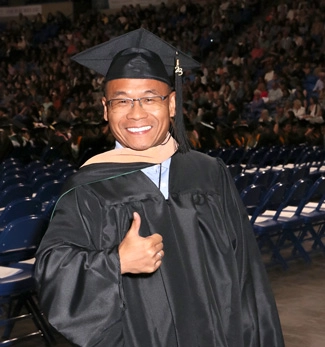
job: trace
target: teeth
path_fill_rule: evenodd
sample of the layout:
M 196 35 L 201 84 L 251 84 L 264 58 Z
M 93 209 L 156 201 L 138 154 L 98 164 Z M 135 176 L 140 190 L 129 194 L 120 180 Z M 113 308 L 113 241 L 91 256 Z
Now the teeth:
M 133 128 L 127 128 L 127 130 L 133 133 L 135 133 L 145 131 L 151 129 L 151 126 L 143 126 L 145 127 Z

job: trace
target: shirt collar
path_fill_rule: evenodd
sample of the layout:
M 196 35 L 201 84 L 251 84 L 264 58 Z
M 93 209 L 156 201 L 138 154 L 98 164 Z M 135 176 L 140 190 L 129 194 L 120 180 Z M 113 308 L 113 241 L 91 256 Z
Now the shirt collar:
M 168 158 L 168 159 L 161 163 L 162 167 L 162 168 L 167 169 L 169 169 L 171 158 Z M 117 141 L 115 141 L 115 149 L 120 149 L 124 147 Z M 155 164 L 158 165 L 160 164 Z

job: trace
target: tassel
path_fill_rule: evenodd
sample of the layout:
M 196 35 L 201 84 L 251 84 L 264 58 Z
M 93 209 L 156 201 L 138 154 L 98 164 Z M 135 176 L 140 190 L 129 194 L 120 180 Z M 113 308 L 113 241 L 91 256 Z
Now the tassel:
M 174 128 L 175 140 L 178 142 L 179 146 L 178 150 L 182 153 L 188 152 L 190 150 L 190 146 L 189 142 L 184 123 L 183 114 L 183 103 L 182 92 L 183 94 L 182 85 L 182 78 L 183 72 L 179 61 L 178 54 L 176 51 L 175 81 L 176 101 L 176 107 L 175 124 Z

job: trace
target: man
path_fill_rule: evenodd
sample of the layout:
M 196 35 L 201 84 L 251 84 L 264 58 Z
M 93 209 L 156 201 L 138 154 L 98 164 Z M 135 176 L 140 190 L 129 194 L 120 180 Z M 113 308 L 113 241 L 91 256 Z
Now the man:
M 179 81 L 180 75 L 176 74 L 176 91 L 172 90 L 168 71 L 173 70 L 173 60 L 176 54 L 176 73 L 182 68 L 196 67 L 197 63 L 146 30 L 139 29 L 79 54 L 73 59 L 107 76 L 103 101 L 104 115 L 117 142 L 117 148 L 92 158 L 66 183 L 65 191 L 57 203 L 53 218 L 38 250 L 36 268 L 41 305 L 51 324 L 72 342 L 80 346 L 115 347 L 213 347 L 284 346 L 275 304 L 250 224 L 231 177 L 222 161 L 189 149 L 184 134 Z

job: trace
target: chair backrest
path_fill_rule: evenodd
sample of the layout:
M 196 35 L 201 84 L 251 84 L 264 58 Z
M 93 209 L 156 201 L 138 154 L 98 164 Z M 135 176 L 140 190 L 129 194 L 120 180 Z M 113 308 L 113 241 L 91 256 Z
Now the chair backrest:
M 278 218 L 284 208 L 288 206 L 297 206 L 298 210 L 298 208 L 301 202 L 305 197 L 312 184 L 311 180 L 307 180 L 301 179 L 294 184 L 293 184 L 287 192 L 285 197 L 283 201 L 282 201 L 273 218 L 275 220 Z
M 267 210 L 272 210 L 276 211 L 279 207 L 283 201 L 286 194 L 287 189 L 287 185 L 280 182 L 277 183 L 271 187 L 261 200 L 259 205 L 256 208 L 250 220 L 253 225 L 257 217 Z
M 73 165 L 66 159 L 58 159 L 54 161 L 53 160 L 53 164 L 52 162 L 49 167 L 54 171 L 58 171 L 56 170 L 59 169 L 66 167 L 67 166 Z
M 232 165 L 228 165 L 227 167 L 232 176 L 233 177 L 234 177 L 241 173 L 242 172 L 242 168 L 240 164 L 230 164 Z
M 0 234 L 0 264 L 6 264 L 10 262 L 14 262 L 24 260 L 33 257 L 46 230 L 49 222 L 47 218 L 38 215 L 38 216 L 32 215 L 34 216 L 27 216 L 16 219 L 8 224 L 6 226 Z
M 227 161 L 227 165 L 236 164 L 240 164 L 242 161 L 244 157 L 246 152 L 244 147 L 235 147 L 230 154 L 230 155 Z
M 42 213 L 42 203 L 37 199 L 26 197 L 28 198 L 21 198 L 13 201 L 7 205 L 3 211 L 0 216 L 0 228 L 3 228 L 7 224 L 18 218 L 25 216 L 32 215 L 36 215 Z
M 43 209 L 41 214 L 45 217 L 50 219 L 52 215 L 54 209 L 58 199 L 58 197 L 56 196 L 46 203 Z
M 272 172 L 272 176 L 270 172 L 270 181 L 269 185 L 272 186 L 279 182 L 285 184 L 289 184 L 290 179 L 292 172 L 292 170 L 291 169 L 283 168 L 283 169 L 275 171 Z
M 17 161 L 12 161 L 8 162 L 3 162 L 1 163 L 0 174 L 1 175 L 7 171 L 12 170 L 16 170 L 23 169 L 23 164 L 21 162 Z
M 304 208 L 305 205 L 309 202 L 314 201 L 318 202 L 317 206 L 316 206 L 315 210 L 319 210 L 321 207 L 325 199 L 325 176 L 320 176 L 322 177 L 318 178 L 310 188 L 305 196 L 301 201 L 296 211 L 296 214 L 299 215 Z
M 50 201 L 51 199 L 56 197 L 60 195 L 61 190 L 63 183 L 62 181 L 55 180 L 43 184 L 38 190 L 35 196 L 38 199 L 43 203 Z
M 14 175 L 15 174 L 19 174 L 23 175 L 26 174 L 24 168 L 22 167 L 12 167 L 14 168 L 10 168 L 6 170 L 1 173 L 1 177 L 3 178 Z
M 22 183 L 16 183 L 18 184 L 11 185 L 4 190 L 0 193 L 0 207 L 4 207 L 13 201 L 19 199 L 19 198 L 30 197 L 32 196 L 32 188 L 30 185 Z
M 259 166 L 261 168 L 268 166 L 270 166 L 271 169 L 275 164 L 279 155 L 280 149 L 279 147 L 275 146 L 276 147 L 272 147 L 265 152 L 260 161 Z
M 290 175 L 289 179 L 289 183 L 293 184 L 299 180 L 299 179 L 303 179 L 308 177 L 309 171 L 310 170 L 308 166 L 306 165 L 301 165 L 303 166 L 295 167 L 292 171 L 292 175 Z
M 42 169 L 46 168 L 46 165 L 40 161 L 34 161 L 30 163 L 25 167 L 25 172 L 27 173 L 29 177 L 33 177 L 31 176 L 35 175 L 35 172 L 41 172 Z
M 240 195 L 249 215 L 252 215 L 255 210 L 260 203 L 265 189 L 266 188 L 261 185 L 259 185 L 251 184 L 242 191 Z
M 241 193 L 243 189 L 244 189 L 250 185 L 253 175 L 249 173 L 240 173 L 234 177 L 234 180 L 237 190 Z
M 280 148 L 279 153 L 276 160 L 275 165 L 282 165 L 282 167 L 286 165 L 288 162 L 290 154 L 292 150 L 290 147 L 281 147 L 281 150 Z
M 0 191 L 2 191 L 8 187 L 13 184 L 22 183 L 27 183 L 28 179 L 26 175 L 24 174 L 19 173 L 4 177 L 0 182 Z
M 260 164 L 263 160 L 266 150 L 263 146 L 262 148 L 257 149 L 253 152 L 251 154 L 247 161 L 245 168 L 244 168 L 245 170 L 255 168 L 258 170 L 260 168 Z
M 264 187 L 268 187 L 270 178 L 270 170 L 263 170 L 255 173 L 252 183 L 256 185 L 263 185 Z
M 56 177 L 55 175 L 48 172 L 42 172 L 44 173 L 40 173 L 32 179 L 31 184 L 33 188 L 33 191 L 36 192 L 40 189 L 43 184 L 49 182 L 53 181 L 57 178 Z

